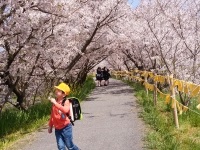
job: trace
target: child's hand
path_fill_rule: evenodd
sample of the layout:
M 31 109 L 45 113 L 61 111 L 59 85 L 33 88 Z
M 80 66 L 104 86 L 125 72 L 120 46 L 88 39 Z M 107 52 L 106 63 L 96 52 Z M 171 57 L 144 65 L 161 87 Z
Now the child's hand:
M 49 99 L 51 103 L 55 104 L 56 102 L 55 98 L 50 98 L 49 96 L 48 100 Z
M 52 127 L 48 127 L 48 133 L 52 133 Z

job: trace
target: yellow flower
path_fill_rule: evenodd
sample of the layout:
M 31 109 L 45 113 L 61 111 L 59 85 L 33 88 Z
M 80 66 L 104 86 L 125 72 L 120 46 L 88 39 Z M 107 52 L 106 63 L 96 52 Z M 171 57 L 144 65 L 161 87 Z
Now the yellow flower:
M 200 105 L 199 103 L 196 107 L 196 108 L 200 110 Z

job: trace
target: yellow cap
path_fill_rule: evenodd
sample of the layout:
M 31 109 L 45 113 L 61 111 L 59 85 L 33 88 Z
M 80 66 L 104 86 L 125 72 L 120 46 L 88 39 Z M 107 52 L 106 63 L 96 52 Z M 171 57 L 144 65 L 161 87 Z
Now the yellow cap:
M 64 83 L 60 83 L 58 86 L 54 86 L 55 88 L 61 90 L 62 91 L 67 95 L 69 95 L 70 91 L 70 89 L 68 85 Z

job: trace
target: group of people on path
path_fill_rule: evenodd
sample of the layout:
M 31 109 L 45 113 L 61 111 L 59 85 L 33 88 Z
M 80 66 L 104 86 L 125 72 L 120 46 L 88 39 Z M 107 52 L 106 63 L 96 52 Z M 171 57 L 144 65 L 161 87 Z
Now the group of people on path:
M 109 80 L 110 76 L 109 69 L 106 67 L 103 68 L 99 67 L 98 66 L 96 73 L 97 86 L 107 86 L 109 84 Z

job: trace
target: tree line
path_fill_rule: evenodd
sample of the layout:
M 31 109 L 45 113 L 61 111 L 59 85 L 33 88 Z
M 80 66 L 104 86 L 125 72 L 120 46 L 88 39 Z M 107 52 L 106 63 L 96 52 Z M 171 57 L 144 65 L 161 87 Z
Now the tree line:
M 199 0 L 186 1 L 172 0 L 141 0 L 140 5 L 136 8 L 132 9 L 127 0 L 90 0 L 72 0 L 68 1 L 62 0 L 39 0 L 35 1 L 31 0 L 8 0 L 0 2 L 0 45 L 3 49 L 0 53 L 0 111 L 7 102 L 18 108 L 23 110 L 39 101 L 43 95 L 48 94 L 49 90 L 54 85 L 61 81 L 70 83 L 72 87 L 83 84 L 89 72 L 102 61 L 107 61 L 113 70 L 117 70 L 138 68 L 141 70 L 150 70 L 155 71 L 159 74 L 166 73 L 172 73 L 177 78 L 186 80 L 190 80 L 195 83 L 199 83 L 199 20 Z

